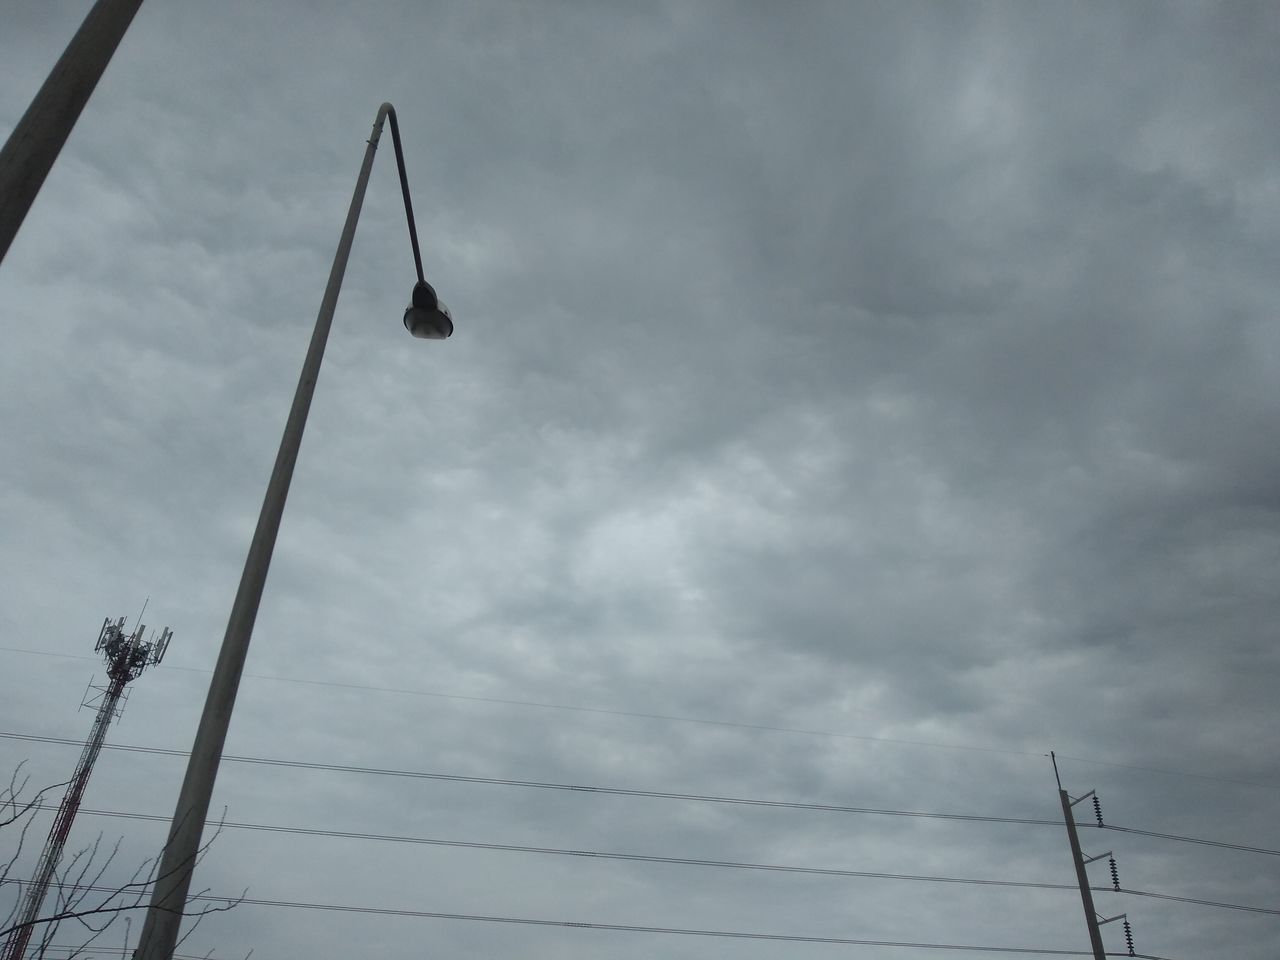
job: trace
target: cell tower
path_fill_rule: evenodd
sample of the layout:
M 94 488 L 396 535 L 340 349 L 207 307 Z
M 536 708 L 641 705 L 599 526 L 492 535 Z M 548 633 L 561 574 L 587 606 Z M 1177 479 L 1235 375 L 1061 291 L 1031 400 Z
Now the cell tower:
M 93 724 L 46 841 L 17 926 L 6 941 L 0 960 L 22 960 L 25 953 L 50 884 L 53 879 L 92 770 L 105 739 L 107 729 L 112 719 L 118 715 L 128 683 L 140 675 L 145 668 L 161 661 L 173 635 L 167 626 L 158 637 L 144 642 L 145 625 L 140 623 L 132 635 L 124 632 L 125 617 L 121 617 L 117 622 L 104 621 L 95 649 L 103 654 L 109 682 L 102 695 Z

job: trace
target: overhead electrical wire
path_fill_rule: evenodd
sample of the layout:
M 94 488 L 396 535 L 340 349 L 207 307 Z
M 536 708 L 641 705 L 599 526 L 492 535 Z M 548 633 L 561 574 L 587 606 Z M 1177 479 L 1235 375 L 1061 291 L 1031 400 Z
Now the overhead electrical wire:
M 800 735 L 854 740 L 1028 757 L 1044 757 L 1043 753 L 967 744 L 956 744 L 770 725 L 710 718 L 703 718 L 516 699 L 467 695 L 337 681 L 246 673 L 243 678 L 250 679 L 462 701 L 647 719 Z M 1169 776 L 1175 776 L 1280 790 L 1280 784 L 1223 777 L 1080 757 L 1060 755 L 1059 760 L 1129 769 Z M 96 660 L 88 655 L 50 652 L 0 645 L 1 651 L 68 659 Z M 209 669 L 163 664 L 156 669 L 207 674 L 212 673 Z
M 755 932 L 575 921 L 347 905 L 244 897 L 232 898 L 200 895 L 189 898 L 195 901 L 371 915 L 452 920 L 615 932 L 642 933 L 749 940 L 906 948 L 985 953 L 1051 956 L 1091 956 L 1089 951 L 1047 948 L 976 945 L 918 941 L 901 941 Z M 97 885 L 81 885 L 73 889 L 112 893 L 116 888 Z
M 1122 887 L 1118 892 L 1134 896 L 1222 908 L 1267 915 L 1280 916 L 1280 909 L 1269 908 L 1237 904 L 1187 897 L 1155 892 L 1136 890 Z M 1096 890 L 1105 891 L 1109 888 L 1092 888 Z
M 224 755 L 221 762 L 230 762 L 381 776 L 518 787 L 658 799 L 681 800 L 729 805 L 825 812 L 878 815 L 911 818 L 1024 825 L 1063 826 L 1062 820 L 903 810 L 807 802 L 762 799 L 565 783 L 393 769 L 270 758 Z M 0 738 L 81 747 L 81 740 L 0 731 Z M 189 752 L 175 749 L 107 743 L 102 748 L 128 752 L 185 757 Z
M 574 784 L 358 766 L 271 758 L 224 755 L 222 761 L 303 769 L 450 782 L 484 784 L 659 799 L 669 799 L 743 806 L 957 821 L 1029 825 L 1064 826 L 1061 819 L 1013 817 L 864 807 L 796 801 L 788 801 Z M 1100 827 L 1087 823 L 1078 823 L 1079 828 L 1100 829 L 1259 854 L 1280 856 L 1280 850 L 1106 824 Z M 81 747 L 82 742 L 74 739 L 0 731 L 0 739 Z M 167 756 L 187 756 L 188 752 L 177 749 L 106 743 L 103 749 Z
M 909 874 L 773 864 L 573 849 L 370 833 L 228 821 L 218 822 L 219 829 L 228 829 L 431 846 L 564 856 L 591 859 L 610 860 L 840 877 L 960 884 L 1015 888 L 1076 891 L 1077 884 Z M 1127 888 L 1093 887 L 1092 892 L 1105 894 L 1116 893 L 1268 915 L 1280 916 L 1280 910 Z M 81 808 L 79 814 L 84 815 L 168 823 L 169 816 Z M 55 805 L 39 804 L 34 808 L 47 811 L 57 809 Z
M 605 708 L 506 698 L 456 694 L 407 688 L 360 684 L 350 682 L 245 673 L 243 678 L 307 685 L 441 699 L 582 713 L 606 715 L 801 735 L 845 739 L 1029 757 L 1044 756 L 1038 752 L 974 745 L 958 744 L 854 734 L 737 721 Z M 95 660 L 88 655 L 56 653 L 0 645 L 0 650 L 59 658 Z M 156 669 L 207 674 L 212 673 L 209 669 L 162 664 Z
M 1130 770 L 1167 776 L 1179 777 L 1244 786 L 1256 787 L 1268 789 L 1280 789 L 1280 783 L 1269 782 L 1227 777 L 1127 763 L 1071 756 L 1058 754 L 1057 760 L 1066 761 Z
M 119 955 L 121 951 L 117 948 L 103 947 L 76 947 L 69 945 L 53 945 L 46 950 L 53 950 L 68 951 L 64 954 L 53 955 L 46 952 L 43 956 L 45 960 L 72 960 L 76 957 L 84 955 Z M 171 955 L 171 960 L 209 960 L 209 955 L 200 955 L 175 953 Z M 1105 956 L 1131 957 L 1141 960 L 1168 960 L 1165 958 L 1142 954 L 1128 954 L 1110 953 Z M 1076 955 L 1088 955 L 1077 953 Z
M 41 960 L 70 960 L 83 955 L 101 955 L 120 956 L 122 952 L 121 948 L 102 946 L 83 946 L 67 944 L 51 944 L 40 954 Z M 178 953 L 170 954 L 170 960 L 209 960 L 209 955 L 201 955 Z M 66 953 L 53 954 L 48 951 L 66 951 Z
M 559 848 L 343 831 L 324 829 L 226 821 L 219 821 L 218 828 L 288 834 L 497 851 L 542 854 L 598 859 L 830 876 L 1057 890 L 1077 890 L 1076 884 L 905 874 L 732 861 Z M 79 814 L 85 815 L 159 822 L 169 822 L 168 816 L 80 808 Z M 41 803 L 36 809 L 57 810 L 56 806 Z
M 1134 828 L 1104 824 L 1102 829 L 1155 838 L 1203 845 L 1233 850 L 1267 855 L 1280 856 L 1280 850 L 1267 848 L 1158 832 Z M 1081 824 L 1081 826 L 1094 826 L 1089 824 Z

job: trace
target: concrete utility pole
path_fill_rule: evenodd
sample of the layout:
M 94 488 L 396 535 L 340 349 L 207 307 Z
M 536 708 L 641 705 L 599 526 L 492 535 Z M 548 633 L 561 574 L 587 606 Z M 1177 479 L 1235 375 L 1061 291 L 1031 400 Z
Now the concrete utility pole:
M 0 257 L 2 261 L 61 149 L 143 0 L 97 0 L 0 151 Z

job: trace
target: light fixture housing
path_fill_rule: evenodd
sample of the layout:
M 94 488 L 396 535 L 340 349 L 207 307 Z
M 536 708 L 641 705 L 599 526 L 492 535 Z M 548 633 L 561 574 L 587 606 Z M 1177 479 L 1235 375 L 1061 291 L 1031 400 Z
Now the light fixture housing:
M 438 298 L 432 286 L 424 280 L 416 283 L 413 289 L 410 305 L 406 309 L 404 315 L 404 324 L 409 333 L 416 338 L 427 339 L 446 339 L 452 335 L 454 327 L 450 311 Z

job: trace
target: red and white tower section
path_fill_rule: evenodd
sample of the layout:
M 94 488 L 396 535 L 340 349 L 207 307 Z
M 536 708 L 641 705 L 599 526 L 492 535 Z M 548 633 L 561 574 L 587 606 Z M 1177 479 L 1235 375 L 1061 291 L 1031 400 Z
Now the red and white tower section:
M 161 662 L 172 636 L 172 631 L 166 627 L 159 636 L 144 641 L 146 627 L 142 623 L 130 634 L 125 632 L 125 617 L 115 621 L 105 620 L 94 650 L 101 652 L 106 665 L 108 682 L 97 705 L 97 713 L 75 770 L 59 807 L 29 888 L 19 920 L 0 952 L 0 960 L 23 960 L 49 887 L 54 877 L 91 773 L 104 741 L 109 724 L 118 714 L 125 696 L 126 685 L 141 674 L 145 668 Z

